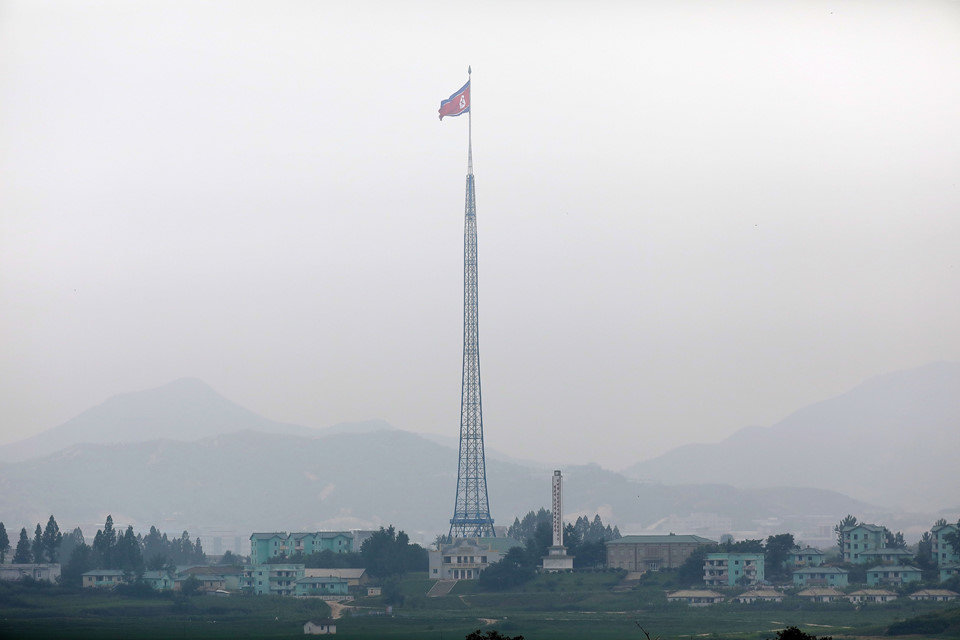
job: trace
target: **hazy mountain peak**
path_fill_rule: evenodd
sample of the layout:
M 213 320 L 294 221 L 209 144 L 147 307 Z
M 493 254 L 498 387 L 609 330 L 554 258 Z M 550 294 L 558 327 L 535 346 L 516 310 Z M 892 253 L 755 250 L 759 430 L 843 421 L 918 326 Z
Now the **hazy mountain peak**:
M 287 433 L 303 435 L 316 435 L 317 431 L 306 427 L 271 421 L 225 398 L 204 382 L 196 378 L 180 378 L 159 387 L 116 395 L 60 425 L 26 439 L 0 447 L 0 461 L 19 461 L 49 454 L 74 444 L 87 443 L 104 444 L 126 442 L 141 442 L 160 439 L 192 441 L 245 430 L 273 433 Z

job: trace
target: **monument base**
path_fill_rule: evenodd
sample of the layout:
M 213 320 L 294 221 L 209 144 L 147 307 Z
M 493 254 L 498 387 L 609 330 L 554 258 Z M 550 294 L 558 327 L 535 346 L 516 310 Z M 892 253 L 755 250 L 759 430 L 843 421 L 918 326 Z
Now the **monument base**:
M 548 572 L 565 571 L 569 571 L 573 570 L 574 555 L 567 555 L 565 546 L 552 546 L 548 548 L 548 555 L 542 558 L 542 564 L 543 570 Z

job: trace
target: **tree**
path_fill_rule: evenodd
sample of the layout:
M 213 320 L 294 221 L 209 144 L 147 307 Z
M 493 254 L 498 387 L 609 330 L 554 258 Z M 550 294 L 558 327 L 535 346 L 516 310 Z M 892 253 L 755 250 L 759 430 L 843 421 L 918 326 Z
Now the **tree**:
M 68 562 L 63 566 L 61 574 L 61 583 L 67 586 L 82 587 L 82 574 L 93 569 L 93 552 L 90 546 L 81 540 L 81 542 L 73 548 L 69 556 Z
M 144 567 L 140 544 L 135 535 L 132 526 L 128 526 L 124 533 L 118 540 L 114 552 L 114 561 L 115 567 L 124 571 L 130 574 L 142 574 Z
M 53 515 L 50 515 L 42 536 L 44 549 L 49 562 L 53 563 L 57 563 L 60 550 L 63 540 L 63 536 L 59 528 Z
M 933 537 L 929 531 L 925 531 L 921 537 L 917 545 L 917 551 L 915 556 L 915 560 L 919 568 L 923 570 L 929 570 L 935 567 L 932 556 L 932 547 Z
M 108 515 L 103 529 L 98 531 L 94 538 L 92 550 L 94 555 L 94 563 L 103 568 L 113 569 L 116 568 L 114 558 L 115 550 L 117 542 L 117 537 L 113 522 L 112 515 Z
M 688 586 L 696 584 L 702 584 L 704 573 L 703 567 L 708 553 L 716 552 L 720 549 L 715 545 L 703 545 L 696 548 L 681 565 L 677 571 L 677 578 L 679 583 L 683 586 Z
M 768 537 L 765 546 L 765 572 L 767 576 L 782 576 L 784 572 L 786 557 L 795 546 L 794 536 L 790 533 L 786 533 Z
M 842 559 L 843 557 L 844 551 L 843 528 L 850 526 L 856 526 L 858 522 L 857 518 L 849 514 L 834 526 L 834 530 L 836 535 L 837 545 Z
M 14 554 L 13 561 L 14 564 L 27 564 L 31 563 L 33 558 L 30 545 L 30 541 L 26 529 L 22 527 L 17 546 Z
M 79 546 L 85 543 L 84 535 L 79 527 L 75 527 L 71 532 L 63 536 L 62 543 L 59 549 L 59 558 L 62 565 L 68 563 L 74 550 Z
M 416 544 L 409 544 L 409 537 L 403 531 L 397 532 L 391 524 L 387 529 L 381 528 L 367 539 L 363 543 L 360 550 L 364 565 L 372 576 L 382 578 L 389 576 L 403 574 L 409 571 L 415 571 L 426 570 L 428 562 L 426 550 Z
M 823 636 L 818 639 L 817 636 L 805 633 L 795 626 L 791 626 L 777 632 L 775 640 L 832 640 L 832 636 Z
M 402 592 L 400 578 L 397 576 L 392 576 L 383 581 L 382 592 L 384 604 L 401 606 L 404 601 L 404 596 Z
M 33 562 L 38 563 L 43 563 L 45 555 L 45 550 L 43 538 L 43 531 L 40 524 L 37 523 L 34 537 L 32 545 L 32 550 Z
M 200 589 L 200 581 L 195 575 L 191 574 L 181 583 L 181 593 L 185 596 L 193 596 L 198 594 Z
M 513 547 L 497 562 L 489 564 L 485 570 L 480 573 L 477 583 L 479 588 L 490 591 L 497 591 L 504 590 L 531 580 L 536 574 L 536 562 L 540 556 L 532 557 L 522 547 Z
M 883 527 L 883 531 L 887 548 L 905 548 L 906 546 L 905 540 L 902 532 L 898 532 L 895 534 L 885 527 Z
M 4 524 L 0 521 L 0 564 L 5 563 L 5 558 L 7 552 L 10 548 L 9 538 Z

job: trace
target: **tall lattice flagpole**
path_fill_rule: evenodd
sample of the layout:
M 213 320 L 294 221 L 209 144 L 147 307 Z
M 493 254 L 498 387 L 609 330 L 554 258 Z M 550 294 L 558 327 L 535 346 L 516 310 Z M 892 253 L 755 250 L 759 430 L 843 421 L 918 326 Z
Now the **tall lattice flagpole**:
M 476 208 L 472 153 L 472 107 L 468 112 L 468 169 L 466 179 L 466 192 L 464 238 L 464 319 L 460 433 L 457 491 L 454 515 L 450 522 L 450 537 L 495 536 L 487 492 L 483 435 L 479 342 Z

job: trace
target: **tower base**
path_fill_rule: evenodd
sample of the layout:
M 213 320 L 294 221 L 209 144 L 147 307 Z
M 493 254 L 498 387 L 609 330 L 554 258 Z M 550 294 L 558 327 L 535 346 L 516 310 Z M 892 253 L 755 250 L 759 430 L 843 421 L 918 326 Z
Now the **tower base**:
M 573 570 L 574 555 L 567 555 L 567 551 L 565 546 L 555 546 L 548 547 L 548 555 L 542 558 L 542 567 L 544 571 L 548 572 L 569 571 Z

